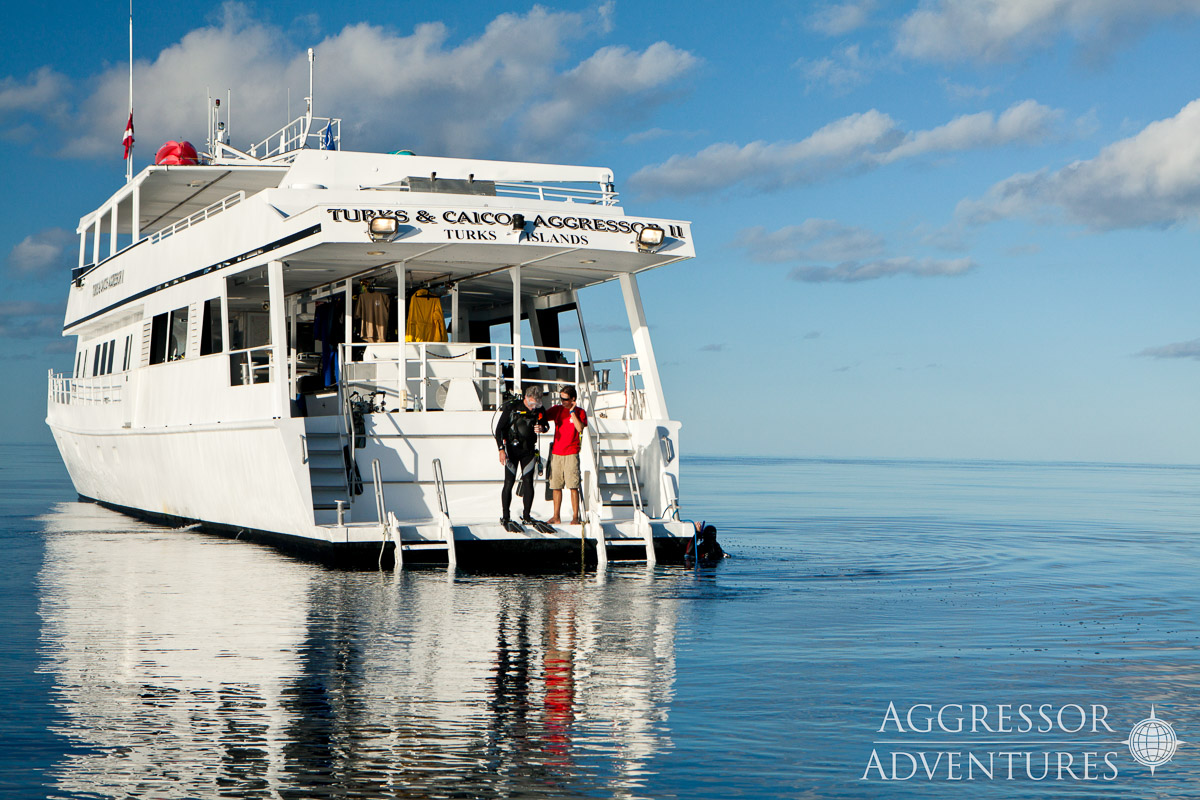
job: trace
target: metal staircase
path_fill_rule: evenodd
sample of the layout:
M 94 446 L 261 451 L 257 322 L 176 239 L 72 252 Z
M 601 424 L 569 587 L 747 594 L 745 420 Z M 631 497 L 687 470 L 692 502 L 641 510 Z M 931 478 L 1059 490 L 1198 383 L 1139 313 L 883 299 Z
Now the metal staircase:
M 337 524 L 337 505 L 340 500 L 344 508 L 350 508 L 350 492 L 344 438 L 338 430 L 313 429 L 318 427 L 308 422 L 322 418 L 310 418 L 306 423 L 306 450 L 314 514 L 314 523 L 319 524 Z
M 630 512 L 623 509 L 633 509 L 635 505 L 635 494 L 628 476 L 627 461 L 634 456 L 630 432 L 602 432 L 598 434 L 596 454 L 598 483 L 604 507 L 610 510 L 610 518 L 628 518 Z M 637 477 L 635 485 L 640 489 L 640 478 Z

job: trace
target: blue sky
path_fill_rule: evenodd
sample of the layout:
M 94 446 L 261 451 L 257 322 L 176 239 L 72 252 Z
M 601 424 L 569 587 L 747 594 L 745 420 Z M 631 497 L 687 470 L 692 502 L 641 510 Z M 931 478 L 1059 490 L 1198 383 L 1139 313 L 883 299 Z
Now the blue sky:
M 683 445 L 688 452 L 839 457 L 931 457 L 1200 463 L 1200 279 L 1195 248 L 1200 201 L 1199 0 L 1082 0 L 781 3 L 618 2 L 542 5 L 228 3 L 184 21 L 176 7 L 135 8 L 137 169 L 169 138 L 204 141 L 204 97 L 231 91 L 233 143 L 260 139 L 284 124 L 307 92 L 306 47 L 317 48 L 317 112 L 342 117 L 345 148 L 604 165 L 615 169 L 624 204 L 634 213 L 692 220 L 698 258 L 643 276 L 642 289 L 673 416 L 684 421 Z M 9 377 L 0 429 L 4 441 L 44 441 L 45 373 L 70 366 L 70 351 L 59 335 L 77 221 L 123 181 L 121 140 L 126 116 L 127 5 L 66 2 L 50 18 L 30 4 L 9 11 L 9 41 L 0 54 L 0 140 L 4 146 L 5 213 L 0 221 L 0 357 Z M 628 350 L 613 328 L 624 322 L 617 291 L 606 287 L 586 300 L 597 344 Z

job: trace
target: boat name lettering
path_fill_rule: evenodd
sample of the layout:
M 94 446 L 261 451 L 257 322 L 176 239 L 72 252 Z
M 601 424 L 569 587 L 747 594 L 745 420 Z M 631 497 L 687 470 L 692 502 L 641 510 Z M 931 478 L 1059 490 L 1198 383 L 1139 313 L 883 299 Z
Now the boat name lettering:
M 333 222 L 345 221 L 350 222 L 364 222 L 376 217 L 395 217 L 400 224 L 409 222 L 408 211 L 392 209 L 366 209 L 332 208 L 326 210 L 332 215 Z
M 553 215 L 548 216 L 536 215 L 531 219 L 526 217 L 526 226 L 585 232 L 631 234 L 635 235 L 648 225 L 644 222 L 621 219 L 608 219 Z M 366 222 L 375 217 L 395 217 L 400 224 L 414 221 L 418 223 L 438 224 L 439 219 L 427 210 L 417 210 L 412 216 L 408 210 L 329 208 L 334 222 Z M 452 225 L 467 225 L 512 227 L 514 214 L 503 212 L 446 210 L 441 215 L 441 220 Z M 685 234 L 683 225 L 667 225 L 667 235 L 681 240 Z M 456 236 L 447 231 L 447 238 L 480 238 Z M 530 241 L 552 241 L 552 239 L 534 238 L 531 234 Z
M 535 231 L 527 234 L 528 241 L 541 243 L 560 244 L 567 244 L 585 246 L 589 244 L 588 238 L 582 235 L 571 233 L 543 233 Z
M 446 232 L 447 239 L 454 240 L 495 241 L 498 239 L 496 231 L 487 230 L 481 231 L 470 229 L 447 229 Z
M 108 289 L 121 284 L 123 281 L 123 269 L 115 272 L 106 278 L 94 284 L 93 285 L 93 296 L 97 295 L 102 292 Z

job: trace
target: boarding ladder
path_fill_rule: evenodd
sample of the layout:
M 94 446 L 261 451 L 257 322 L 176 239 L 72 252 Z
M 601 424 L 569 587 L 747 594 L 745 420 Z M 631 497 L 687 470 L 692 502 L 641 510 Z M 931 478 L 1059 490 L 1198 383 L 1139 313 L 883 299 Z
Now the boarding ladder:
M 595 394 L 588 392 L 589 433 L 584 439 L 582 458 L 583 484 L 581 496 L 585 518 L 585 535 L 595 542 L 598 563 L 604 565 L 619 550 L 621 559 L 627 559 L 636 547 L 644 553 L 643 557 L 649 564 L 656 561 L 651 524 L 642 501 L 643 480 L 636 465 L 632 437 L 626 421 L 602 418 L 593 413 Z M 615 528 L 612 522 L 634 521 L 635 537 L 610 535 Z

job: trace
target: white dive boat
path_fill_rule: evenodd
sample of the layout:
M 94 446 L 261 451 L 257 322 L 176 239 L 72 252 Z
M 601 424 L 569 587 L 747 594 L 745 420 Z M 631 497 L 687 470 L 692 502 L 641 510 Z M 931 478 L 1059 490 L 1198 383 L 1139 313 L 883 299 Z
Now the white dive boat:
M 210 111 L 208 151 L 192 164 L 147 166 L 79 223 L 79 260 L 70 289 L 63 335 L 78 338 L 73 374 L 50 374 L 47 420 L 79 496 L 130 513 L 311 551 L 322 559 L 498 563 L 626 557 L 677 561 L 694 531 L 679 516 L 678 422 L 670 420 L 638 288 L 636 273 L 694 256 L 689 222 L 629 217 L 619 203 L 609 169 L 340 151 L 340 121 L 306 114 L 245 152 L 228 145 L 217 103 Z M 584 525 L 511 533 L 498 522 L 502 477 L 491 425 L 507 391 L 543 385 L 552 400 L 562 385 L 574 385 L 590 420 L 582 453 Z M 577 292 L 606 281 L 619 281 L 629 322 L 633 352 L 604 357 L 590 352 Z M 540 482 L 534 516 L 549 516 Z

